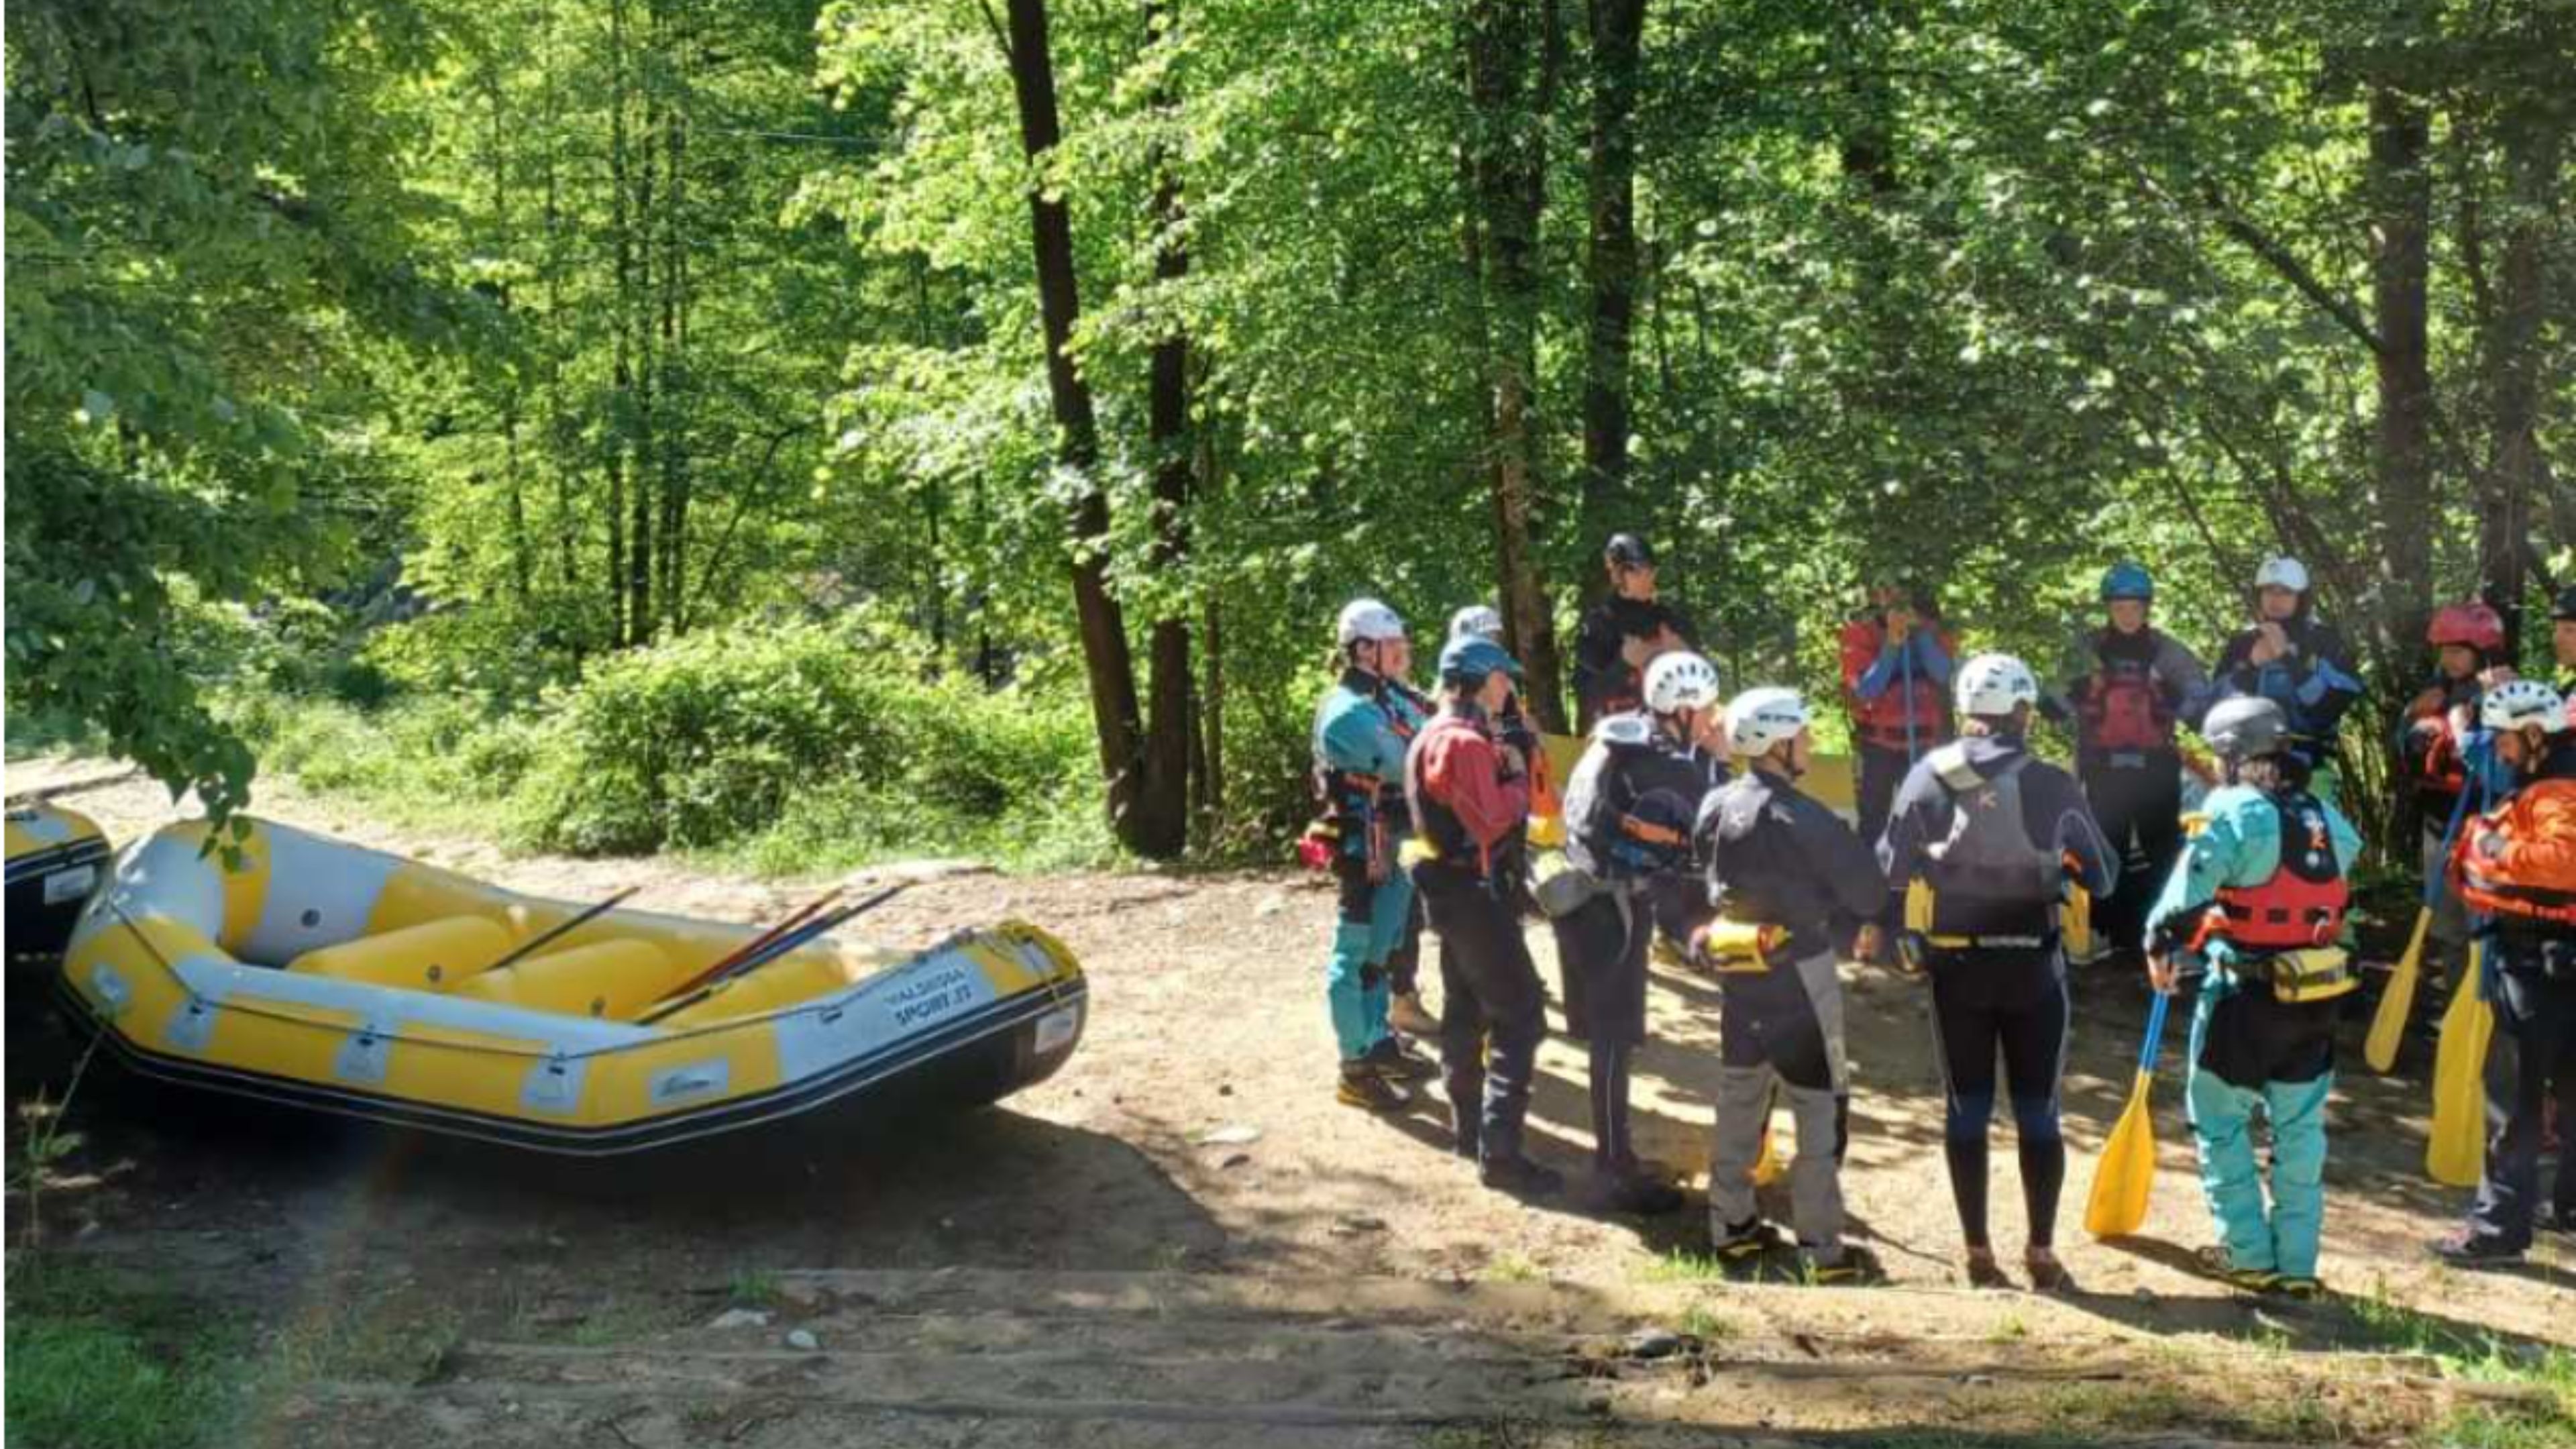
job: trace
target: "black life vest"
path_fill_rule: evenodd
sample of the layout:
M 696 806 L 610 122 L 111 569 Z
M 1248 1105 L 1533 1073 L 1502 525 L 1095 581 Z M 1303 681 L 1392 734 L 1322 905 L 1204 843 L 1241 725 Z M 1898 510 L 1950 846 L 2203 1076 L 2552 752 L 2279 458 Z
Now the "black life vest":
M 1569 779 L 1565 797 L 1568 858 L 1589 875 L 1608 880 L 1644 878 L 1682 868 L 1690 861 L 1692 828 L 1705 795 L 1726 779 L 1724 765 L 1710 756 L 1686 749 L 1663 733 L 1645 711 L 1633 711 L 1607 717 L 1594 728 L 1593 743 Z

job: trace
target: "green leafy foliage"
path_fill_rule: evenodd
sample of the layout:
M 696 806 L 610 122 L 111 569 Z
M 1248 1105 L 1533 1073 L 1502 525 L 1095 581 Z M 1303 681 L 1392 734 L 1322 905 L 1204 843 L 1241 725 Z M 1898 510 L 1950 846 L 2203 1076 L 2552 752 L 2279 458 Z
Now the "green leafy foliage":
M 1648 532 L 1730 687 L 1773 680 L 1833 691 L 1833 635 L 1872 573 L 1928 578 L 1971 647 L 2015 649 L 2052 672 L 2090 620 L 2099 571 L 2126 556 L 2157 572 L 2159 623 L 2207 655 L 2243 620 L 2255 561 L 2293 551 L 2366 655 L 2375 695 L 2346 742 L 2358 799 L 2385 803 L 2380 741 L 2422 668 L 2422 611 L 2480 587 L 2526 606 L 2568 572 L 2575 253 L 2566 7 L 2519 0 L 2469 10 L 2336 3 L 1791 7 L 1653 0 L 1640 59 L 1628 477 L 1598 488 L 1584 478 L 1592 51 L 1577 6 L 1510 0 L 1437 8 L 1294 0 L 1048 7 L 1062 145 L 1025 160 L 1000 10 L 918 0 L 503 0 L 473 9 L 228 0 L 166 25 L 154 0 L 22 7 L 10 14 L 9 685 L 12 707 L 81 722 L 216 807 L 238 800 L 250 762 L 198 695 L 216 679 L 280 761 L 371 791 L 450 776 L 447 752 L 489 737 L 524 839 L 575 848 L 822 852 L 915 829 L 946 839 L 1036 799 L 1074 857 L 1091 848 L 1102 781 L 1069 592 L 1071 479 L 1058 466 L 1031 267 L 1029 186 L 1070 207 L 1083 318 L 1071 352 L 1099 402 L 1107 573 L 1139 648 L 1158 619 L 1189 629 L 1196 849 L 1268 851 L 1302 811 L 1306 734 L 1331 612 L 1362 591 L 1394 602 L 1428 652 L 1450 611 L 1496 593 L 1495 452 L 1472 159 L 1500 123 L 1538 155 L 1532 559 L 1560 635 L 1570 634 L 1608 525 Z M 2412 295 L 2384 239 L 2420 192 L 2428 400 L 2420 468 L 2395 454 L 2384 320 Z M 1470 103 L 1462 60 L 1469 8 L 1528 20 L 1550 77 L 1502 117 Z M 1149 422 L 1153 357 L 1188 340 L 1186 433 L 1166 447 Z M 763 620 L 819 618 L 814 637 L 896 639 L 900 663 L 849 669 Z M 2423 150 L 2399 164 L 2374 151 L 2374 109 L 2424 116 Z M 1155 475 L 1177 450 L 1190 465 L 1178 548 L 1158 525 Z M 279 729 L 267 693 L 377 704 Z M 322 746 L 343 729 L 394 733 L 395 764 Z M 959 740 L 913 714 L 976 721 Z

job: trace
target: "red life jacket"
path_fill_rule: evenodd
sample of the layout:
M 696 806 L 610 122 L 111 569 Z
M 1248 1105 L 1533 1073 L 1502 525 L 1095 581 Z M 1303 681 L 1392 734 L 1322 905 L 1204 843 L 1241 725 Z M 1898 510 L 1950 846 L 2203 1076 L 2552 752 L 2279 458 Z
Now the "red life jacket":
M 2174 749 L 2174 716 L 2157 684 L 2149 660 L 2104 657 L 2082 704 L 2085 741 L 2094 749 L 2108 753 L 2134 753 Z
M 2271 797 L 2279 817 L 2279 865 L 2270 879 L 2253 887 L 2220 888 L 2211 929 L 2239 947 L 2256 952 L 2295 950 L 2329 944 L 2340 935 L 2349 894 L 2323 807 L 2306 792 L 2289 792 Z

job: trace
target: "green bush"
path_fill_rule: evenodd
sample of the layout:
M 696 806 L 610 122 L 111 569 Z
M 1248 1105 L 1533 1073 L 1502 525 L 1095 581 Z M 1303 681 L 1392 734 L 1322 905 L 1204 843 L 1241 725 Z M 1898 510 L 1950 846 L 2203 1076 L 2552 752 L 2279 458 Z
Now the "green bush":
M 579 686 L 549 695 L 515 818 L 519 839 L 534 847 L 582 853 L 738 848 L 759 837 L 758 857 L 770 868 L 794 868 L 785 856 L 802 853 L 810 865 L 898 848 L 942 853 L 945 841 L 1007 839 L 1034 820 L 1098 808 L 1087 724 L 1080 699 L 987 691 L 969 681 L 922 682 L 917 676 L 918 649 L 907 638 L 858 626 L 796 624 L 702 632 L 603 662 Z

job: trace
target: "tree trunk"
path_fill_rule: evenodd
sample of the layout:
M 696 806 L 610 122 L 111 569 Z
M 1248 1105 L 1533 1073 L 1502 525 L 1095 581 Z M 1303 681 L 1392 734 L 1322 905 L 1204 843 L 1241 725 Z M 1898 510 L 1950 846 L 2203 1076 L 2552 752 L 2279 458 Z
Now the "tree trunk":
M 1564 715 L 1552 612 L 1533 551 L 1532 522 L 1540 491 L 1535 393 L 1537 327 L 1541 305 L 1538 245 L 1545 184 L 1544 123 L 1556 80 L 1561 49 L 1551 0 L 1471 0 L 1466 17 L 1466 63 L 1475 132 L 1469 148 L 1481 240 L 1483 310 L 1486 318 L 1485 379 L 1491 402 L 1489 456 L 1500 609 L 1505 621 L 1505 643 L 1525 666 L 1525 693 L 1531 714 L 1547 729 L 1562 730 Z
M 625 530 L 625 462 L 632 428 L 634 382 L 628 321 L 633 294 L 633 252 L 629 213 L 630 188 L 626 117 L 625 0 L 612 0 L 609 8 L 611 72 L 611 186 L 615 300 L 611 321 L 612 349 L 613 412 L 607 445 L 608 510 L 606 583 L 611 604 L 609 637 L 612 648 L 622 648 L 636 637 L 628 611 Z
M 1585 472 L 1581 510 L 1587 545 L 1619 528 L 1633 526 L 1628 441 L 1631 430 L 1629 377 L 1638 269 L 1635 205 L 1636 145 L 1634 123 L 1646 0 L 1590 0 L 1591 76 L 1591 127 L 1587 177 L 1590 223 L 1587 263 L 1590 303 L 1584 414 Z M 1607 590 L 1606 572 L 1586 570 L 1581 591 L 1587 604 Z
M 1120 605 L 1108 589 L 1106 548 L 1110 523 L 1109 507 L 1097 481 L 1097 429 L 1092 394 L 1069 354 L 1070 339 L 1080 314 L 1068 205 L 1041 182 L 1060 136 L 1045 0 L 1008 0 L 1009 59 L 1029 176 L 1028 201 L 1051 406 L 1058 432 L 1058 464 L 1075 481 L 1077 493 L 1070 523 L 1073 542 L 1073 588 L 1110 815 L 1122 842 L 1138 850 L 1141 728 L 1131 655 Z
M 2547 246 L 2553 226 L 2565 134 L 2556 117 L 2545 112 L 2515 119 L 2502 133 L 2509 211 L 2494 312 L 2480 341 L 2492 430 L 2488 452 L 2488 484 L 2481 509 L 2480 574 L 2482 595 L 2497 607 L 2506 624 L 2508 657 L 2518 655 L 2533 544 L 2534 508 L 2552 489 L 2548 463 L 2536 436 L 2541 409 L 2541 333 L 2549 311 Z
M 641 158 L 635 168 L 636 283 L 622 322 L 634 329 L 637 355 L 630 534 L 628 546 L 628 611 L 631 643 L 650 643 L 657 626 L 654 598 L 656 500 L 658 492 L 657 414 L 662 364 L 654 320 L 656 290 L 656 166 L 663 101 L 651 76 L 646 76 L 640 132 Z M 659 6 L 650 4 L 647 55 L 658 53 L 660 37 Z
M 687 244 L 685 206 L 686 105 L 674 104 L 665 108 L 663 150 L 665 167 L 664 246 L 660 319 L 664 416 L 662 421 L 659 568 L 658 586 L 666 622 L 675 636 L 683 629 L 683 588 L 686 576 L 684 537 L 689 494 L 688 409 L 680 404 L 690 381 L 686 353 L 686 274 Z M 674 65 L 685 65 L 688 39 L 684 34 L 673 48 Z
M 521 392 L 515 368 L 501 373 L 503 392 L 500 402 L 505 451 L 504 472 L 509 534 L 511 595 L 514 606 L 524 615 L 530 601 L 533 575 L 532 541 L 528 527 L 519 441 Z M 512 251 L 509 220 L 506 149 L 506 110 L 503 79 L 496 66 L 490 78 L 491 125 L 490 166 L 492 190 L 492 229 L 495 254 L 507 257 Z M 500 285 L 498 301 L 505 315 L 510 311 L 511 289 L 506 281 Z
M 2425 105 L 2392 77 L 2382 77 L 2369 90 L 2369 194 L 2375 240 L 2372 259 L 2377 348 L 2375 362 L 2379 409 L 2375 466 L 2375 515 L 2382 527 L 2383 603 L 2377 622 L 2389 653 L 2403 658 L 2423 630 L 2431 605 L 2431 539 L 2433 528 L 2431 461 L 2432 383 L 2429 368 L 2428 314 L 2431 187 L 2428 167 L 2429 117 Z
M 1191 645 L 1186 613 L 1176 611 L 1152 622 L 1149 647 L 1151 673 L 1144 755 L 1131 844 L 1142 854 L 1163 859 L 1181 854 L 1187 845 L 1191 707 Z M 1187 554 L 1192 467 L 1188 338 L 1176 322 L 1151 352 L 1149 393 L 1149 441 L 1153 464 L 1153 557 L 1157 573 L 1169 578 L 1183 567 Z M 1187 276 L 1189 261 L 1178 159 L 1158 144 L 1150 221 L 1155 237 L 1156 286 L 1171 290 Z M 1166 0 L 1145 0 L 1144 13 L 1148 45 L 1160 44 L 1173 20 Z M 1168 124 L 1175 119 L 1178 103 L 1167 78 L 1151 98 L 1158 118 Z

